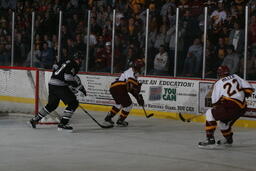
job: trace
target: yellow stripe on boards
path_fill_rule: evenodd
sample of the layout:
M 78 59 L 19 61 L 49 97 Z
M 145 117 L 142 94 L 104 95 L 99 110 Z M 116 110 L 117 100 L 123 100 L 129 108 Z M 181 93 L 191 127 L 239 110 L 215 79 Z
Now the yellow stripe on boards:
M 32 98 L 17 97 L 11 96 L 0 96 L 0 101 L 13 102 L 20 103 L 24 103 L 31 104 L 35 103 L 35 100 Z

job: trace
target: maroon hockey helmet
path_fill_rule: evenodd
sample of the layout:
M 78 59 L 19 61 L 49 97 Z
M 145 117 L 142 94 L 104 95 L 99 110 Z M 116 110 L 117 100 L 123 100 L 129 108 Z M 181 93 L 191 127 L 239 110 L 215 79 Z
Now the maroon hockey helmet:
M 217 70 L 217 76 L 220 77 L 224 77 L 229 75 L 230 73 L 230 72 L 229 68 L 225 65 L 221 66 L 219 66 Z
M 143 59 L 138 58 L 134 60 L 133 63 L 132 67 L 137 71 L 140 72 L 141 68 L 143 68 L 145 65 L 145 63 Z

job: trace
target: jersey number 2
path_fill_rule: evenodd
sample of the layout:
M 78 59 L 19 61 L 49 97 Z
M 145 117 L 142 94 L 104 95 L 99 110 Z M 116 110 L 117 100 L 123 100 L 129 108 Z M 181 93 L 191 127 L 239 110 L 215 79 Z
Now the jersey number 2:
M 242 90 L 237 80 L 235 78 L 234 80 L 233 78 L 232 83 L 227 83 L 222 86 L 224 87 L 222 88 L 227 89 L 227 93 L 230 97 L 231 96 L 237 93 L 238 92 L 242 91 Z M 232 91 L 231 88 L 233 87 L 236 86 L 235 88 L 236 89 Z

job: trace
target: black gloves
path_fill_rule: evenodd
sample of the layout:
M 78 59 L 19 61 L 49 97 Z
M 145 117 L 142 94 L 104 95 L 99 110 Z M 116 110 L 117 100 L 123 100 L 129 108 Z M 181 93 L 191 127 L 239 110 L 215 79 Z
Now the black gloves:
M 84 87 L 84 86 L 81 85 L 77 87 L 76 88 L 71 86 L 69 86 L 70 90 L 75 94 L 77 94 L 79 91 L 83 93 L 85 97 L 87 94 L 87 93 Z
M 75 87 L 69 86 L 68 85 L 69 89 L 74 93 L 72 94 L 77 94 L 78 92 L 78 91 Z
M 140 93 L 137 98 L 137 101 L 140 106 L 144 106 L 144 100 L 142 95 Z
M 87 94 L 87 93 L 84 87 L 85 86 L 81 86 L 80 88 L 79 86 L 79 91 L 81 91 L 84 95 L 85 97 Z
M 245 91 L 245 97 L 247 98 L 251 96 L 251 94 L 250 93 L 246 93 Z

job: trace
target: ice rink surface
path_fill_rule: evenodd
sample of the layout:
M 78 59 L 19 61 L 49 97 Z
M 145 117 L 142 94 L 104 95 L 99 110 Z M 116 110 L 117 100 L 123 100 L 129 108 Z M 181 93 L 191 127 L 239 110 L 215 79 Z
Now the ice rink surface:
M 99 127 L 88 117 L 82 115 L 80 111 L 75 113 L 72 119 L 72 124 L 75 129 L 74 133 L 69 133 L 61 131 L 57 131 L 56 125 L 41 125 L 36 129 L 30 128 L 26 123 L 30 117 L 4 116 L 0 117 L 0 171 L 187 171 L 221 171 L 256 171 L 256 129 L 234 128 L 234 142 L 233 147 L 229 148 L 214 150 L 204 150 L 197 148 L 198 141 L 205 139 L 204 128 L 203 123 L 185 123 L 181 121 L 164 119 L 149 118 L 138 116 L 128 116 L 129 126 L 125 128 L 117 127 L 109 129 L 103 129 Z M 97 120 L 102 121 L 106 113 L 100 112 L 89 111 Z M 216 139 L 221 138 L 219 130 L 216 130 Z

